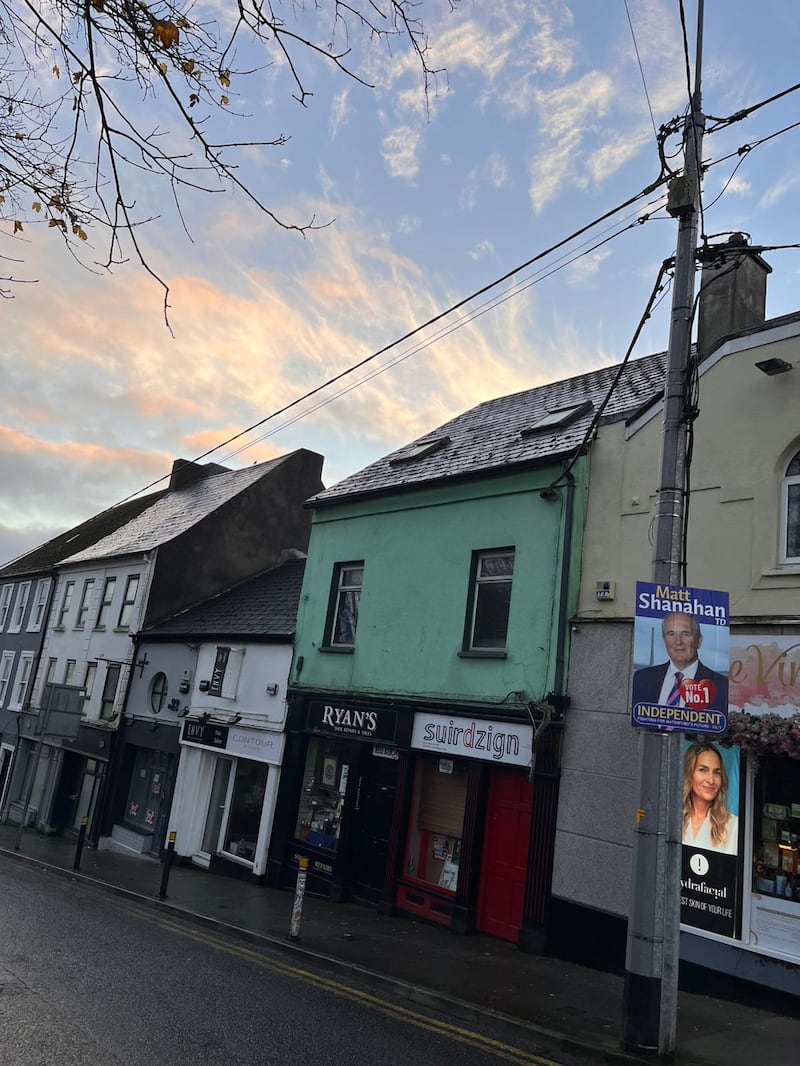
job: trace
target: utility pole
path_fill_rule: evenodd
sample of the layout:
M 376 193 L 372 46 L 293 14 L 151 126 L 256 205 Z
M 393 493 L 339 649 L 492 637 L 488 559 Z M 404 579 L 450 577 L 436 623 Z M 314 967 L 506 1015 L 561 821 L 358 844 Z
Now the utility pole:
M 634 837 L 631 894 L 629 912 L 623 1018 L 623 1045 L 633 1051 L 673 1057 L 676 1041 L 679 947 L 682 816 L 681 810 L 683 733 L 643 730 L 640 739 L 639 796 Z M 698 0 L 695 83 L 684 131 L 684 173 L 670 183 L 668 211 L 679 220 L 664 401 L 660 475 L 656 506 L 652 568 L 652 582 L 680 584 L 684 548 L 683 539 L 685 471 L 687 434 L 686 407 L 686 374 L 690 351 L 699 209 L 701 148 L 705 120 L 701 110 L 701 84 L 703 0 Z

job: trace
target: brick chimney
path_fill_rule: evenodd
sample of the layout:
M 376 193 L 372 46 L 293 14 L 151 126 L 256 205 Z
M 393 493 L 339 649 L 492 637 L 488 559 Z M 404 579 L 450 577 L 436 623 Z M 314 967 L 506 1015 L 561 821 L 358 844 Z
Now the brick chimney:
M 230 469 L 215 463 L 203 464 L 196 463 L 186 459 L 178 458 L 173 461 L 169 485 L 170 490 L 181 489 L 194 482 L 203 478 L 224 472 L 228 472 Z
M 736 248 L 747 248 L 747 238 L 741 233 L 734 233 L 726 244 L 709 255 L 703 266 L 700 297 L 697 342 L 698 359 L 702 360 L 726 337 L 752 326 L 764 323 L 766 316 L 766 294 L 767 276 L 773 269 L 758 253 L 748 252 L 736 255 Z

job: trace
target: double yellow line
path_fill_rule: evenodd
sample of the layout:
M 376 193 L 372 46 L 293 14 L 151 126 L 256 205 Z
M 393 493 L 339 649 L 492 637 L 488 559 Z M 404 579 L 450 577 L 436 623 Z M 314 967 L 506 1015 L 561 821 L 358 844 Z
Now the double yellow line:
M 135 913 L 140 917 L 166 930 L 251 963 L 259 967 L 305 983 L 311 986 L 355 1003 L 390 1018 L 491 1054 L 500 1059 L 523 1066 L 560 1066 L 555 1061 L 493 1039 L 477 1032 L 444 1022 L 329 978 L 264 955 L 260 951 L 241 946 L 221 937 L 193 930 L 179 923 L 135 907 Z M 117 904 L 129 912 L 134 908 Z

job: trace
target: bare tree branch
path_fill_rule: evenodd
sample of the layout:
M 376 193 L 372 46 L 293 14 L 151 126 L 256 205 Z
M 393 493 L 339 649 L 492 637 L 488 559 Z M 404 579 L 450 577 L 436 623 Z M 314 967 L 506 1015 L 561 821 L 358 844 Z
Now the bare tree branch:
M 274 63 L 289 75 L 292 97 L 305 108 L 313 94 L 302 71 L 310 62 L 323 65 L 362 86 L 372 86 L 355 64 L 350 35 L 391 48 L 402 42 L 416 58 L 426 102 L 440 72 L 428 64 L 428 43 L 417 0 L 303 0 L 284 5 L 280 0 L 222 0 L 215 11 L 200 0 L 0 0 L 0 236 L 16 241 L 34 224 L 56 230 L 78 261 L 106 272 L 127 259 L 123 245 L 129 246 L 141 267 L 163 287 L 165 319 L 168 311 L 168 286 L 148 261 L 138 232 L 156 216 L 138 210 L 133 194 L 143 178 L 167 183 L 169 198 L 186 230 L 180 198 L 189 190 L 216 192 L 235 187 L 279 228 L 303 234 L 331 223 L 287 220 L 269 207 L 263 191 L 253 187 L 239 175 L 239 154 L 246 149 L 283 147 L 288 137 L 230 139 L 228 126 L 234 119 L 249 125 L 257 119 L 235 113 L 230 97 L 246 85 L 246 80 Z M 264 64 L 236 69 L 240 50 L 250 55 L 256 45 Z M 10 296 L 14 277 L 0 278 L 0 296 Z M 141 117 L 154 112 L 167 119 L 170 129 Z M 143 111 L 132 92 L 149 105 Z

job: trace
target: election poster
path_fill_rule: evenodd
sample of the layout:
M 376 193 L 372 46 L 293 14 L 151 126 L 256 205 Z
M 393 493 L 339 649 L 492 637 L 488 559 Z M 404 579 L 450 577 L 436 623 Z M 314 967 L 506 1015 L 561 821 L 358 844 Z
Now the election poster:
M 637 582 L 633 656 L 632 721 L 636 727 L 697 733 L 722 734 L 727 728 L 729 650 L 729 597 L 725 592 L 659 583 Z

